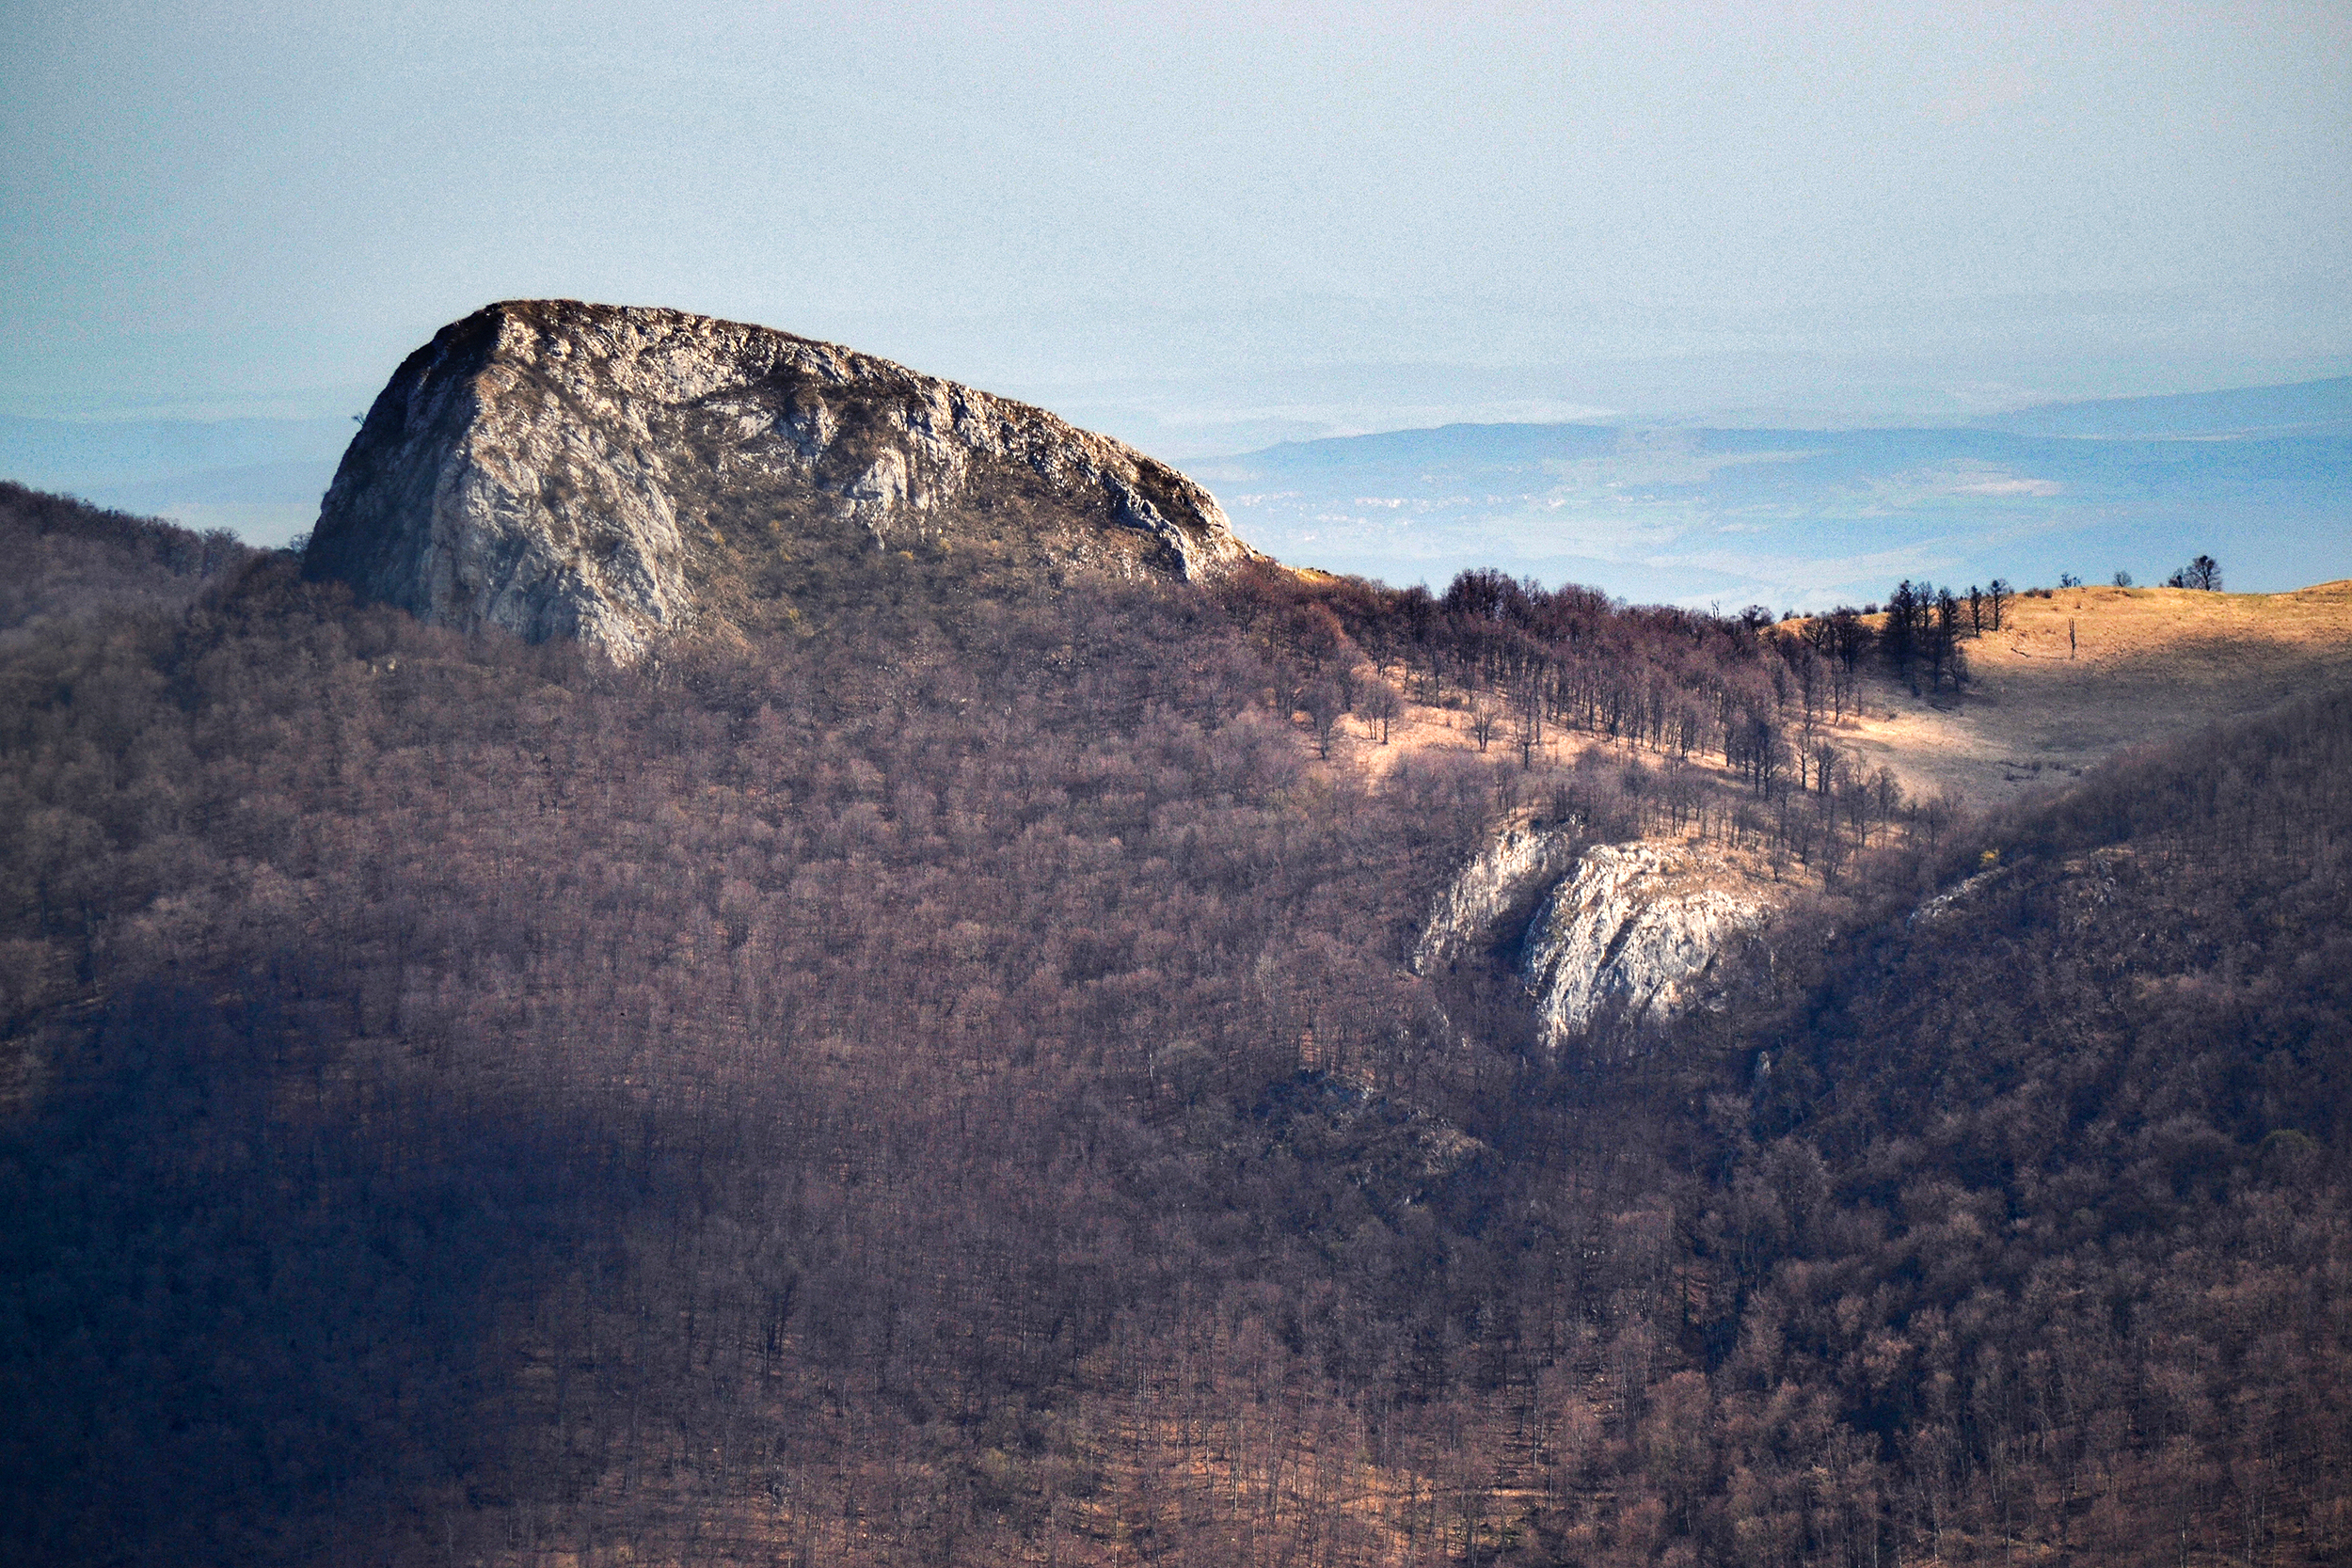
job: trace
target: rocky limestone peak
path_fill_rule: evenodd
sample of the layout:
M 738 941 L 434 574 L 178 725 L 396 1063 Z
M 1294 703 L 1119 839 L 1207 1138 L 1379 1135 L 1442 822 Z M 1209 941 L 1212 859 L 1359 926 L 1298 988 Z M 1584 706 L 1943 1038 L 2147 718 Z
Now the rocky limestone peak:
M 502 626 L 530 641 L 575 637 L 631 660 L 672 633 L 738 624 L 785 594 L 782 564 L 841 550 L 951 550 L 1017 570 L 1090 569 L 1194 578 L 1252 557 L 1209 492 L 1164 464 L 1042 410 L 787 332 L 670 310 L 555 300 L 497 303 L 444 328 L 405 360 L 377 399 L 327 490 L 304 568 L 440 625 Z

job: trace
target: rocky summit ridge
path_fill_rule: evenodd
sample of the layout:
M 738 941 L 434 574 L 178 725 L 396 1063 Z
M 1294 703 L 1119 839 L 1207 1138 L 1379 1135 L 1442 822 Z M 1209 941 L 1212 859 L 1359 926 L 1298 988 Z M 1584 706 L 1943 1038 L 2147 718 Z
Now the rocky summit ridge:
M 767 612 L 792 616 L 790 563 L 844 549 L 968 552 L 977 568 L 1088 569 L 1193 578 L 1252 557 L 1209 492 L 1164 464 L 1047 412 L 850 350 L 769 328 L 665 309 L 543 300 L 497 303 L 444 328 L 399 367 L 343 456 L 305 553 L 305 570 L 445 626 L 500 626 L 529 641 L 574 637 L 631 661 L 675 633 L 723 630 Z

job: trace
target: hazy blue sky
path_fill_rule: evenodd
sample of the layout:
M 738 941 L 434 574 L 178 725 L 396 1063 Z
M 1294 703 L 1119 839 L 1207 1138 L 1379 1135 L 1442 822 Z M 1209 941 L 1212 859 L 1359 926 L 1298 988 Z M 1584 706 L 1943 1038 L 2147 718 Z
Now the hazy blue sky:
M 1972 411 L 2038 399 L 2278 382 L 2352 370 L 2352 7 L 2303 6 L 1518 6 L 1254 7 L 445 4 L 0 4 L 0 415 L 347 414 L 436 326 L 496 297 L 549 294 L 680 306 L 834 339 L 1056 407 L 1181 457 L 1297 435 L 1480 419 L 1791 407 L 1878 416 Z

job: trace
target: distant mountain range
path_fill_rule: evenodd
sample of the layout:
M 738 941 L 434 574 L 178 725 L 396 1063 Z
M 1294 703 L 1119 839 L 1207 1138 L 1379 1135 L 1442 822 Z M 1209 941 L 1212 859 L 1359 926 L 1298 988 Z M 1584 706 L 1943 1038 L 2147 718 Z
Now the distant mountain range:
M 2055 582 L 2063 572 L 2104 582 L 2120 570 L 2152 582 L 2201 550 L 2223 561 L 2231 587 L 2279 591 L 2352 574 L 2352 377 L 2290 387 L 2050 405 L 1949 428 L 1839 430 L 1618 427 L 1596 423 L 1470 425 L 1295 443 L 1193 465 L 1248 538 L 1284 560 L 1399 582 L 1442 583 L 1466 565 L 1492 565 L 1549 581 L 1584 582 L 1632 599 L 1810 609 L 1882 596 L 1900 576 L 1954 581 Z
M 1882 596 L 1895 579 L 2053 581 L 2068 571 L 2098 582 L 2121 569 L 2150 582 L 2200 551 L 2222 560 L 2230 587 L 2280 590 L 2352 574 L 2352 376 L 2289 386 L 2044 405 L 1946 427 L 1909 429 L 1682 428 L 1587 423 L 1467 425 L 1292 443 L 1186 466 L 1219 496 L 1242 535 L 1284 560 L 1396 581 L 1441 584 L 1466 566 L 1493 565 L 1550 582 L 1581 581 L 1635 600 L 1810 609 Z M 0 418 L 0 477 L 274 545 L 308 529 L 355 426 L 346 419 L 90 422 Z
M 2090 437 L 2231 436 L 2352 434 L 2352 376 L 2308 383 L 2154 397 L 2112 399 L 2042 405 L 1970 421 L 1975 427 L 2024 435 Z

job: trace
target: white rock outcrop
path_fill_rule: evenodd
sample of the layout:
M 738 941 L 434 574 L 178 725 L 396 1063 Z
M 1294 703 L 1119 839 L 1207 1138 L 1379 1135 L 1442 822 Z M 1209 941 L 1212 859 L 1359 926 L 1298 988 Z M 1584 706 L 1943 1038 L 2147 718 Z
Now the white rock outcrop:
M 496 304 L 444 329 L 405 361 L 378 398 L 326 493 L 304 567 L 442 625 L 503 626 L 529 640 L 575 637 L 633 659 L 661 637 L 723 613 L 710 588 L 717 564 L 755 550 L 962 543 L 1051 564 L 1196 577 L 1253 556 L 1207 491 L 1160 462 L 1039 409 L 789 333 L 674 311 L 555 300 Z
M 1410 967 L 1419 975 L 1434 973 L 1486 939 L 1516 904 L 1518 908 L 1537 885 L 1561 876 L 1574 861 L 1573 840 L 1567 832 L 1519 826 L 1507 829 L 1470 861 L 1438 898 L 1411 957 Z
M 1706 976 L 1731 938 L 1763 924 L 1765 906 L 1710 884 L 1710 869 L 1683 849 L 1637 843 L 1590 847 L 1545 898 L 1529 927 L 1523 946 L 1522 978 L 1534 1000 L 1542 1041 L 1553 1050 L 1588 1029 L 1607 1008 L 1645 1022 L 1660 1022 L 1702 1001 Z

